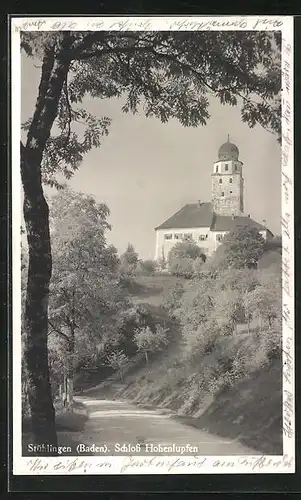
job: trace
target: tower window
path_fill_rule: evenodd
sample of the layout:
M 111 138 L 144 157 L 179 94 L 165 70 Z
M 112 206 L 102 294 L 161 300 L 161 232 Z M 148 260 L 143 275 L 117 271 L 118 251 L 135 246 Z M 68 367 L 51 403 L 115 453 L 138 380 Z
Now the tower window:
M 216 173 L 218 173 L 218 166 L 216 166 Z
M 222 198 L 224 196 L 224 192 L 222 192 L 221 194 Z
M 230 191 L 230 194 L 232 194 L 232 191 Z
M 236 172 L 238 168 L 236 164 L 235 166 L 235 170 Z
M 232 178 L 231 179 L 230 177 L 229 182 L 232 183 Z
M 228 164 L 225 164 L 225 171 L 228 171 Z
M 219 183 L 221 184 L 222 183 L 222 179 L 219 179 Z
M 172 234 L 164 234 L 164 239 L 167 240 L 171 240 L 172 238 Z

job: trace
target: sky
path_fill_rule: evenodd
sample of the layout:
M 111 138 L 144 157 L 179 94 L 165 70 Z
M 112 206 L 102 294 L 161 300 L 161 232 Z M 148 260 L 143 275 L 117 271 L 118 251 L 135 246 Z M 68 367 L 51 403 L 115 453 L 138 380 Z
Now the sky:
M 112 119 L 108 137 L 104 138 L 101 147 L 88 153 L 79 169 L 67 183 L 76 191 L 81 191 L 91 195 L 99 202 L 105 202 L 110 210 L 109 222 L 113 228 L 107 235 L 107 239 L 122 253 L 130 241 L 142 259 L 153 259 L 155 251 L 155 233 L 154 229 L 187 203 L 211 201 L 211 175 L 220 145 L 226 141 L 229 133 L 230 140 L 238 146 L 243 164 L 245 214 L 249 214 L 252 218 L 261 223 L 264 219 L 268 227 L 274 234 L 280 234 L 281 206 L 281 151 L 275 136 L 259 126 L 251 129 L 241 121 L 239 108 L 220 104 L 215 98 L 211 98 L 210 117 L 207 125 L 194 128 L 185 128 L 175 120 L 171 120 L 165 125 L 155 118 L 147 118 L 142 114 L 134 115 L 122 113 L 120 99 L 90 99 L 85 101 L 88 110 L 98 117 L 106 116 Z M 21 92 L 22 122 L 32 116 L 36 101 L 41 69 L 35 66 L 31 59 L 24 57 L 22 61 Z

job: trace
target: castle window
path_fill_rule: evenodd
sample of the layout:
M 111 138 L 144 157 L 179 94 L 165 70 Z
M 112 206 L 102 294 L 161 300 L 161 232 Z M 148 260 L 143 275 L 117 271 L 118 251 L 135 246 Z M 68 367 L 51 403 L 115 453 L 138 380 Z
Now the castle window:
M 222 183 L 222 179 L 219 179 L 219 183 L 221 184 Z
M 222 192 L 221 194 L 222 198 L 224 196 L 224 192 Z
M 167 240 L 171 240 L 172 238 L 172 234 L 164 234 L 164 239 Z
M 236 164 L 235 166 L 235 170 L 236 172 L 238 168 Z
M 225 171 L 228 171 L 228 164 L 225 164 Z
M 230 177 L 229 182 L 232 183 L 232 178 L 231 179 Z
M 201 241 L 205 241 L 207 237 L 208 236 L 203 234 L 199 236 L 199 240 Z
M 230 191 L 230 194 L 232 194 L 232 191 Z
M 223 234 L 217 234 L 216 237 L 216 239 L 219 243 L 223 238 Z
M 183 234 L 177 233 L 174 234 L 174 239 L 180 240 L 183 239 Z
M 218 166 L 216 166 L 216 173 L 218 173 Z

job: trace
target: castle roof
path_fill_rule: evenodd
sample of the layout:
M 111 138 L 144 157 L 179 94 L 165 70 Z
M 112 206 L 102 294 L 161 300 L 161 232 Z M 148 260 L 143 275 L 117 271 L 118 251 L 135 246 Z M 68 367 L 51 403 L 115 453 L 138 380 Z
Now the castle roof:
M 212 207 L 211 203 L 207 202 L 205 203 L 187 204 L 172 216 L 155 229 L 164 229 L 201 227 L 210 227 L 212 222 Z
M 258 230 L 258 231 L 267 229 L 263 225 L 255 221 L 248 216 L 226 216 L 215 214 L 212 209 L 212 205 L 209 201 L 204 203 L 187 204 L 159 226 L 155 228 L 155 230 L 164 229 L 183 229 L 209 227 L 211 231 L 230 231 L 239 226 L 247 226 Z
M 218 151 L 218 159 L 221 160 L 230 160 L 235 159 L 233 160 L 238 160 L 239 155 L 239 151 L 238 147 L 234 144 L 230 142 L 229 138 L 229 134 L 228 136 L 228 141 L 220 146 L 219 150 Z
M 246 226 L 251 227 L 258 230 L 258 231 L 267 229 L 266 227 L 247 216 L 225 216 L 214 214 L 212 220 L 211 231 L 230 231 L 240 226 L 242 227 Z

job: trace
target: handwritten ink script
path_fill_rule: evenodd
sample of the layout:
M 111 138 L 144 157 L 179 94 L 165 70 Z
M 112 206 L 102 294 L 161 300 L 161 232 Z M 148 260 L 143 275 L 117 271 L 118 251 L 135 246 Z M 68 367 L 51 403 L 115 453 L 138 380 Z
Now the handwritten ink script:
M 91 467 L 99 469 L 109 469 L 113 466 L 114 462 L 104 461 L 97 462 L 97 463 L 86 460 L 75 458 L 65 460 L 63 459 L 56 462 L 52 463 L 46 459 L 35 458 L 28 461 L 28 468 L 29 472 L 41 473 L 42 474 L 47 471 L 51 470 L 54 473 L 62 473 L 67 474 L 72 472 L 77 471 L 81 473 L 87 473 L 91 468 Z
M 101 18 L 27 18 L 14 20 L 14 28 L 15 32 L 22 31 L 48 31 L 71 30 L 94 30 L 123 31 L 139 30 L 144 31 L 159 30 L 183 31 L 214 30 L 230 29 L 269 30 L 279 30 L 283 25 L 283 20 L 279 17 L 272 18 L 256 17 L 228 17 L 224 16 L 219 18 L 193 16 L 186 18 L 175 18 L 162 16 L 157 18 L 136 17 L 120 18 Z M 160 21 L 160 28 L 156 25 Z
M 284 296 L 282 315 L 284 329 L 283 338 L 283 433 L 284 437 L 292 440 L 294 436 L 293 428 L 294 410 L 294 299 L 294 287 L 293 282 L 294 278 L 293 263 L 293 212 L 294 208 L 292 155 L 293 139 L 292 108 L 292 82 L 291 78 L 292 64 L 292 46 L 290 42 L 283 37 L 282 42 L 282 155 L 281 159 L 282 171 L 282 202 L 283 200 L 282 213 L 283 213 L 281 222 L 282 228 L 282 277 Z
M 273 469 L 285 472 L 291 472 L 294 467 L 294 457 L 286 454 L 278 457 L 260 456 L 224 457 L 226 458 L 206 457 L 143 457 L 131 456 L 125 457 L 117 464 L 114 457 L 109 457 L 104 460 L 96 461 L 92 458 L 87 458 L 84 460 L 78 457 L 69 459 L 63 458 L 59 460 L 52 461 L 42 458 L 29 459 L 26 463 L 26 468 L 29 473 L 36 474 L 95 474 L 133 474 L 149 472 L 156 473 L 202 472 L 204 473 L 217 471 L 230 473 L 245 472 L 255 473 Z

